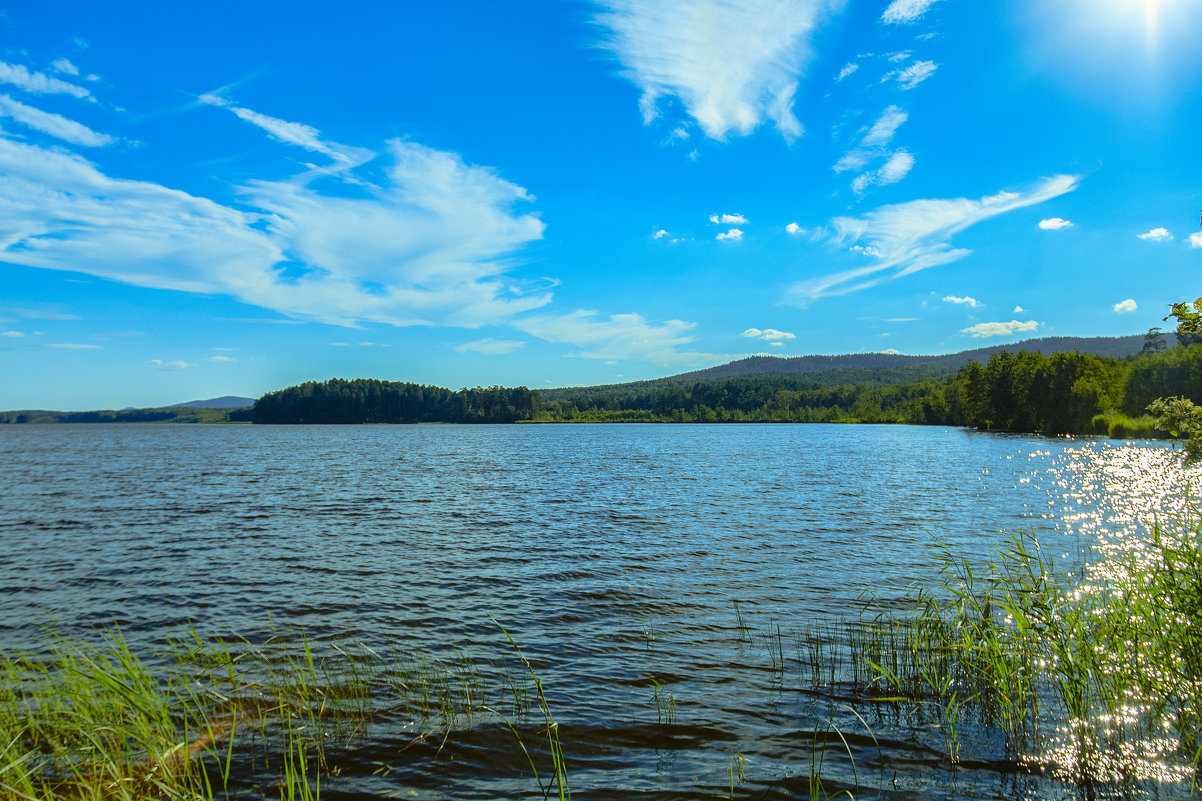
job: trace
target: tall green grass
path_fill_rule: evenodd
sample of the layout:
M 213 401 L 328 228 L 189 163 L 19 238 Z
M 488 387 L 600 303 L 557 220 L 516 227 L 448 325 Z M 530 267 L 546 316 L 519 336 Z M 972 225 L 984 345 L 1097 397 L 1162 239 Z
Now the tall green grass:
M 1019 762 L 1083 786 L 1148 781 L 1196 782 L 1202 751 L 1202 515 L 1189 522 L 1159 522 L 1140 536 L 1103 541 L 1092 558 L 1073 572 L 1056 566 L 1033 535 L 1020 534 L 983 565 L 946 556 L 943 587 L 918 593 L 914 615 L 875 616 L 847 629 L 852 659 L 872 669 L 881 698 L 933 708 L 945 731 L 950 763 L 960 758 L 962 723 L 970 712 L 1002 730 L 1008 755 Z

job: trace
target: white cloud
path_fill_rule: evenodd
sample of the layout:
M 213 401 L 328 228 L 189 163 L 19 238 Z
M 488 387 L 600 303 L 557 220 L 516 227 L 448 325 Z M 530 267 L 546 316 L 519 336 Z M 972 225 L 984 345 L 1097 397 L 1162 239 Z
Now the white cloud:
M 841 81 L 850 76 L 859 69 L 859 64 L 852 62 L 850 62 L 841 69 L 836 78 L 836 81 Z
M 357 166 L 373 158 L 375 154 L 368 150 L 340 145 L 323 141 L 317 129 L 305 124 L 283 120 L 240 107 L 217 95 L 207 93 L 199 98 L 202 103 L 226 108 L 239 118 L 266 131 L 271 137 L 281 142 L 301 147 L 307 150 L 325 155 L 337 162 L 341 168 Z
M 575 356 L 586 358 L 618 361 L 627 360 L 644 360 L 668 367 L 690 366 L 697 367 L 729 361 L 732 355 L 700 353 L 679 350 L 697 338 L 688 334 L 697 324 L 678 320 L 668 320 L 658 325 L 649 323 L 638 313 L 615 314 L 599 319 L 597 311 L 581 309 L 566 315 L 548 314 L 522 318 L 514 321 L 511 325 L 525 333 L 551 342 L 572 344 L 581 350 Z
M 710 215 L 709 219 L 711 223 L 718 224 L 729 224 L 734 225 L 745 224 L 749 222 L 747 218 L 741 214 L 729 214 L 725 213 L 720 215 L 716 214 Z
M 670 236 L 669 232 L 663 229 L 658 229 L 652 236 L 653 239 L 659 239 Z
M 1113 305 L 1113 310 L 1118 313 L 1127 313 L 1136 311 L 1138 307 L 1135 300 L 1130 298 Z
M 899 151 L 890 155 L 886 162 L 877 170 L 864 173 L 856 177 L 852 183 L 853 191 L 859 194 L 874 186 L 883 186 L 895 183 L 903 179 L 913 167 L 915 159 L 912 154 L 905 151 Z
M 749 328 L 744 331 L 742 335 L 744 337 L 755 338 L 770 342 L 782 340 L 791 340 L 796 338 L 795 333 L 786 332 L 770 328 L 763 329 Z
M 880 351 L 881 354 L 890 355 L 900 355 L 901 351 L 895 348 L 888 348 Z
M 26 336 L 23 332 L 12 330 L 8 330 L 6 331 L 0 332 L 0 337 L 15 338 L 22 338 Z
M 913 89 L 917 85 L 933 75 L 939 66 L 931 61 L 919 61 L 896 74 L 896 79 L 903 90 Z
M 376 322 L 398 325 L 429 323 L 472 327 L 503 320 L 551 301 L 545 287 L 533 289 L 507 277 L 509 254 L 542 236 L 544 225 L 534 214 L 519 214 L 513 207 L 532 199 L 526 190 L 497 176 L 492 169 L 466 164 L 458 155 L 399 140 L 389 142 L 384 186 L 358 184 L 356 197 L 341 197 L 312 188 L 303 177 L 288 181 L 251 181 L 240 190 L 247 212 L 149 182 L 110 178 L 79 156 L 0 137 L 0 259 L 39 268 L 77 271 L 144 287 L 225 295 L 296 318 L 342 325 Z
M 902 51 L 891 54 L 888 58 L 889 62 L 898 63 L 907 60 L 912 56 L 912 51 Z
M 796 222 L 792 222 L 785 226 L 786 232 L 792 235 L 797 235 L 805 233 L 805 229 L 801 228 Z
M 936 0 L 893 0 L 885 10 L 881 18 L 884 22 L 893 24 L 914 22 L 922 16 Z
M 960 297 L 949 295 L 941 299 L 945 302 L 961 305 L 967 305 L 972 308 L 977 308 L 980 304 L 977 300 L 969 296 Z
M 887 318 L 886 322 L 894 323 L 911 322 L 920 320 L 922 318 L 914 317 L 901 317 L 897 318 Z
M 792 108 L 799 77 L 811 55 L 809 41 L 816 26 L 831 4 L 824 0 L 594 0 L 601 10 L 595 19 L 607 32 L 602 45 L 616 54 L 624 75 L 642 91 L 640 103 L 646 123 L 658 117 L 663 100 L 676 98 L 709 138 L 724 139 L 731 131 L 744 136 L 769 119 L 786 138 L 798 137 L 803 129 Z
M 863 147 L 881 147 L 889 144 L 899 127 L 907 121 L 908 117 L 907 113 L 898 106 L 890 105 L 884 111 L 861 141 Z
M 166 370 L 180 370 L 196 366 L 195 364 L 180 360 L 170 361 L 165 361 L 157 359 L 152 359 L 147 362 L 156 368 Z
M 113 137 L 95 132 L 81 124 L 56 114 L 43 111 L 15 100 L 6 94 L 0 93 L 0 116 L 6 116 L 30 128 L 74 144 L 92 147 L 101 147 L 109 145 L 116 141 Z
M 966 198 L 946 199 L 923 199 L 881 207 L 859 218 L 841 217 L 832 220 L 830 240 L 832 244 L 848 247 L 872 259 L 873 263 L 795 283 L 788 289 L 788 298 L 795 303 L 804 304 L 819 298 L 845 294 L 860 290 L 922 270 L 956 261 L 970 254 L 970 250 L 950 247 L 950 240 L 956 234 L 980 222 L 1013 210 L 1037 204 L 1074 190 L 1079 184 L 1079 175 L 1061 175 L 1046 179 L 1022 193 L 1003 192 L 974 201 Z
M 48 343 L 43 347 L 58 349 L 83 350 L 100 349 L 100 346 L 91 344 L 63 343 Z
M 875 154 L 862 150 L 853 150 L 844 154 L 836 163 L 832 169 L 837 173 L 852 170 L 859 170 L 866 166 L 873 158 Z
M 1141 239 L 1158 242 L 1171 240 L 1174 236 L 1166 229 L 1161 227 L 1152 229 L 1145 233 L 1139 234 L 1136 236 Z
M 1016 305 L 1011 313 L 1017 314 L 1026 313 L 1027 310 L 1020 306 Z
M 1043 230 L 1056 230 L 1073 226 L 1072 222 L 1063 219 L 1059 217 L 1053 217 L 1041 220 L 1038 224 L 1038 227 Z
M 207 358 L 207 360 L 211 362 L 226 363 L 238 361 L 235 358 L 222 355 L 214 355 Z
M 500 340 L 489 338 L 486 338 L 458 345 L 454 349 L 459 352 L 473 351 L 489 355 L 507 354 L 522 347 L 527 343 L 517 340 Z
M 27 319 L 37 319 L 63 321 L 77 320 L 80 319 L 78 315 L 55 311 L 51 309 L 35 309 L 16 307 L 5 307 L 0 309 L 4 313 L 17 315 L 19 317 Z
M 80 75 L 80 70 L 68 59 L 64 57 L 56 60 L 52 62 L 51 67 L 55 72 L 75 76 Z
M 1033 320 L 1022 322 L 1013 320 L 1008 322 L 993 322 L 981 323 L 961 330 L 961 333 L 967 333 L 976 338 L 982 338 L 1012 335 L 1019 332 L 1031 332 L 1037 330 L 1041 323 Z
M 1202 233 L 1196 233 L 1191 234 L 1187 241 L 1190 248 L 1202 248 Z
M 15 65 L 0 61 L 0 83 L 5 83 L 16 86 L 24 91 L 34 94 L 66 94 L 82 99 L 91 97 L 90 92 L 86 89 L 64 81 L 36 72 L 32 72 L 22 65 Z
M 717 234 L 715 238 L 719 241 L 730 240 L 737 241 L 743 239 L 744 233 L 740 228 L 732 228 L 724 233 Z

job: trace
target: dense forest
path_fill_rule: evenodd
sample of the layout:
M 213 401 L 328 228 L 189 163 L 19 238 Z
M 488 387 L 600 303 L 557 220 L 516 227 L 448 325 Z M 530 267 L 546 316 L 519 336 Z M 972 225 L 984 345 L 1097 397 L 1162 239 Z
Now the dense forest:
M 1051 434 L 1076 433 L 1153 433 L 1146 408 L 1154 398 L 1179 396 L 1202 402 L 1202 344 L 1160 350 L 1154 346 L 1125 361 L 1075 352 L 1050 354 L 1001 351 L 984 364 L 971 361 L 950 377 L 895 383 L 858 382 L 834 383 L 838 373 L 750 376 L 682 384 L 586 388 L 578 391 L 567 389 L 544 393 L 538 421 L 789 422 L 859 422 L 961 425 L 980 428 Z
M 479 387 L 454 391 L 440 387 L 369 379 L 334 379 L 323 382 L 310 382 L 266 394 L 255 403 L 253 418 L 254 423 L 286 424 L 307 423 L 509 423 L 531 420 L 537 413 L 539 400 L 536 394 L 527 388 Z

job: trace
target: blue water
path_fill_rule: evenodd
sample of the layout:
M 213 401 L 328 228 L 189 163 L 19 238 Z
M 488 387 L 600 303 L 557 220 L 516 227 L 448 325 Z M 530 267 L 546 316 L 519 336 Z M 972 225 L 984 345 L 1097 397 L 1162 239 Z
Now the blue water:
M 748 757 L 748 798 L 770 789 L 788 798 L 810 758 L 797 739 L 840 707 L 840 700 L 776 669 L 748 631 L 803 631 L 856 612 L 869 594 L 882 606 L 903 604 L 914 588 L 937 581 L 942 548 L 973 559 L 989 553 L 1015 529 L 1034 529 L 1057 559 L 1078 560 L 1100 528 L 1122 526 L 1180 502 L 1183 481 L 1166 446 L 984 434 L 948 428 L 819 425 L 313 426 L 58 425 L 0 427 L 0 648 L 33 648 L 45 623 L 71 633 L 118 623 L 136 648 L 148 648 L 186 625 L 262 638 L 286 625 L 318 637 L 441 653 L 456 647 L 482 653 L 508 647 L 492 618 L 505 624 L 538 666 L 550 699 L 559 701 L 576 797 L 707 797 L 724 792 L 732 748 Z M 457 731 L 448 748 L 378 778 L 349 758 L 344 775 L 323 786 L 325 797 L 381 797 L 403 788 L 405 797 L 502 797 L 520 786 L 491 768 L 507 732 L 487 724 Z M 1013 777 L 997 765 L 968 771 L 953 789 L 924 745 L 893 729 L 882 736 L 903 797 L 1013 797 Z M 679 702 L 675 729 L 658 727 L 648 702 L 651 675 Z M 391 740 L 383 733 L 361 745 L 364 752 L 389 754 Z M 834 764 L 828 774 L 855 787 L 849 767 Z M 881 763 L 872 746 L 858 745 L 863 760 Z

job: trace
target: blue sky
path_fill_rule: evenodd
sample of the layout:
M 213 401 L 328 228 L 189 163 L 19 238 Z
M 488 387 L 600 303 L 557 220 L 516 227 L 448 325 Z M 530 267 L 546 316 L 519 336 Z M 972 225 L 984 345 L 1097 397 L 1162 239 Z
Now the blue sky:
M 659 377 L 759 353 L 949 352 L 1037 336 L 1128 335 L 1159 325 L 1169 302 L 1202 295 L 1202 140 L 1202 4 L 1196 0 L 538 0 L 418 3 L 45 2 L 0 3 L 0 408 L 98 408 L 155 405 L 226 394 L 252 395 L 311 379 L 369 377 L 451 386 L 599 384 Z

